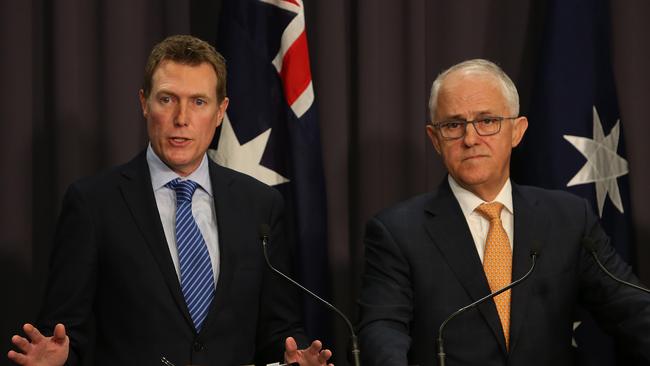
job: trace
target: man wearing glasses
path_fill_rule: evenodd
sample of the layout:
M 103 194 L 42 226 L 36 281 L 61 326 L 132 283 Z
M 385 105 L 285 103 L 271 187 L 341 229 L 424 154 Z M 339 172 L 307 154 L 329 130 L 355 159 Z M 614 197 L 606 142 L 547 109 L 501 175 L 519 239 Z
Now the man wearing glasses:
M 528 125 L 527 117 L 520 116 L 517 90 L 510 78 L 494 63 L 484 60 L 469 60 L 456 65 L 440 74 L 433 83 L 429 105 L 431 122 L 425 128 L 436 151 L 441 156 L 449 174 L 436 191 L 418 196 L 380 213 L 368 222 L 365 237 L 365 269 L 360 300 L 360 337 L 365 365 L 438 365 L 435 345 L 439 327 L 450 314 L 523 276 L 532 267 L 531 251 L 539 254 L 536 268 L 527 280 L 453 320 L 445 330 L 444 339 L 447 365 L 570 365 L 573 361 L 571 341 L 574 308 L 578 303 L 589 309 L 602 326 L 627 348 L 631 357 L 640 364 L 650 363 L 650 296 L 617 284 L 601 272 L 581 243 L 586 236 L 592 240 L 601 259 L 610 271 L 627 281 L 638 283 L 629 266 L 616 255 L 591 208 L 585 201 L 568 193 L 517 185 L 509 180 L 510 153 L 521 141 Z

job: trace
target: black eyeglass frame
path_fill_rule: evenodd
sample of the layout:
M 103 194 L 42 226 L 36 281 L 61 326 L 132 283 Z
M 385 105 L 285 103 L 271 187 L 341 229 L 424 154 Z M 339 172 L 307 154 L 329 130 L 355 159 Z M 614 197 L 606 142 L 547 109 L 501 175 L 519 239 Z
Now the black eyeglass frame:
M 436 128 L 440 133 L 443 138 L 447 140 L 454 140 L 462 138 L 466 135 L 467 131 L 467 125 L 472 124 L 476 132 L 480 136 L 490 136 L 498 134 L 500 131 L 503 120 L 513 120 L 519 118 L 518 116 L 513 117 L 491 116 L 482 116 L 484 117 L 475 118 L 474 120 L 454 119 L 447 120 L 434 123 L 431 123 L 432 127 Z M 453 124 L 455 123 L 461 125 L 465 128 L 462 129 L 463 132 L 461 136 L 455 137 L 449 137 L 444 135 L 442 128 L 444 125 Z M 498 127 L 495 132 L 487 133 L 483 133 L 476 127 L 476 123 L 480 123 L 486 120 L 494 120 L 494 122 L 498 123 Z

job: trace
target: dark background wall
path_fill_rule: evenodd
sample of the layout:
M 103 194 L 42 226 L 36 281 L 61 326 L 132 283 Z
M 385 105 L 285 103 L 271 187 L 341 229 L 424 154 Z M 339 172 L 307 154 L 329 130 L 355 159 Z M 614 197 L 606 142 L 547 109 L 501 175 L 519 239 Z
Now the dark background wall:
M 0 338 L 9 349 L 9 337 L 25 322 L 35 318 L 45 280 L 50 242 L 63 191 L 74 180 L 127 160 L 146 145 L 146 131 L 137 100 L 145 59 L 153 44 L 170 34 L 191 33 L 215 43 L 221 1 L 85 0 L 0 1 L 0 124 L 3 140 L 0 146 L 1 187 L 0 192 L 0 282 L 4 295 L 0 311 Z M 333 302 L 353 315 L 362 263 L 361 238 L 365 221 L 379 209 L 436 186 L 445 173 L 425 138 L 426 102 L 431 81 L 445 67 L 467 58 L 486 57 L 498 62 L 517 82 L 522 98 L 522 113 L 526 112 L 539 50 L 540 32 L 545 23 L 544 1 L 524 0 L 404 0 L 305 0 L 307 28 L 324 153 L 329 213 L 329 247 Z M 650 131 L 646 105 L 650 97 L 650 26 L 646 21 L 650 6 L 646 0 L 613 1 L 611 6 L 613 60 L 628 153 L 637 254 L 635 263 L 644 282 L 650 284 L 650 174 L 645 157 L 650 156 Z M 342 325 L 337 323 L 333 348 L 340 353 L 346 348 Z

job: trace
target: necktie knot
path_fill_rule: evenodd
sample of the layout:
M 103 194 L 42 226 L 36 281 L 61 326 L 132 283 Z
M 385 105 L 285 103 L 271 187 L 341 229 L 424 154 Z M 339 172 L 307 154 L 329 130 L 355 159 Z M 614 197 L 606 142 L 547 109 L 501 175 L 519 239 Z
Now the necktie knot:
M 190 180 L 181 180 L 180 178 L 176 178 L 165 185 L 174 190 L 175 190 L 177 203 L 186 202 L 191 202 L 192 197 L 198 186 L 198 183 Z
M 503 204 L 496 202 L 492 202 L 490 203 L 486 203 L 479 205 L 476 209 L 477 212 L 490 221 L 492 221 L 496 219 L 500 219 L 500 215 L 503 208 Z

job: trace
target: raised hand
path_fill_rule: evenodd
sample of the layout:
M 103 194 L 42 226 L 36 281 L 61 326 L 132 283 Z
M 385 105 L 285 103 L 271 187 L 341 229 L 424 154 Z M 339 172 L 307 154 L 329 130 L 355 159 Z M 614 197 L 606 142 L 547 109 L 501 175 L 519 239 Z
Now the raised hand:
M 24 324 L 23 329 L 29 339 L 16 335 L 12 336 L 12 342 L 22 353 L 11 350 L 7 353 L 8 358 L 19 365 L 30 366 L 63 366 L 67 359 L 69 350 L 69 339 L 67 335 L 63 324 L 57 324 L 52 337 L 44 337 L 37 328 L 30 324 Z
M 309 347 L 303 350 L 299 350 L 295 341 L 292 337 L 288 337 L 285 342 L 285 355 L 284 353 L 285 363 L 297 362 L 302 366 L 317 366 L 326 365 L 333 366 L 333 364 L 327 364 L 328 359 L 332 356 L 332 352 L 327 349 L 322 349 L 322 343 L 318 340 L 313 341 Z

